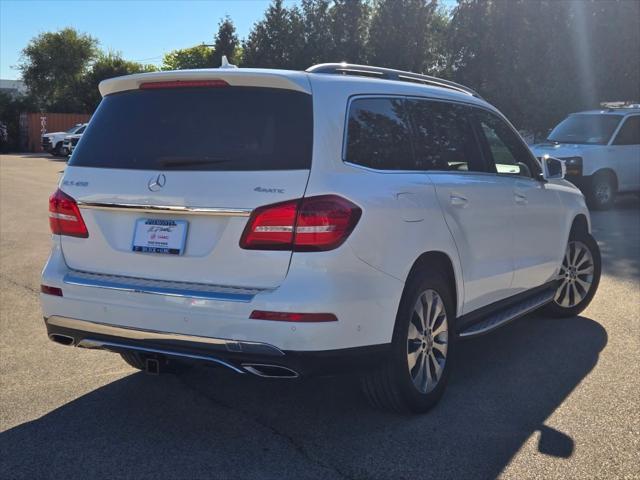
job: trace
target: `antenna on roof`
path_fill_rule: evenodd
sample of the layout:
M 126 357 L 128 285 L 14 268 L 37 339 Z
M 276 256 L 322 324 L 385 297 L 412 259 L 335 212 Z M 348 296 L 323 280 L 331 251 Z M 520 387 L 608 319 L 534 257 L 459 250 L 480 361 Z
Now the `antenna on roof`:
M 233 69 L 238 68 L 237 66 L 229 63 L 226 55 L 223 55 L 221 61 L 221 66 L 218 68 L 225 69 Z

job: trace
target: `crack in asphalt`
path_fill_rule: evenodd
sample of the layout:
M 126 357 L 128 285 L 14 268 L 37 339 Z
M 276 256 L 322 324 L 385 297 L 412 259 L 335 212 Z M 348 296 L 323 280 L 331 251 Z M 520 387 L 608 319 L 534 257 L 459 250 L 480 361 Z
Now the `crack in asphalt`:
M 0 279 L 1 279 L 14 286 L 19 287 L 32 293 L 37 295 L 40 293 L 39 290 L 37 290 L 27 285 L 24 285 L 9 278 L 5 275 L 0 275 Z
M 325 462 L 317 458 L 312 457 L 302 444 L 297 441 L 294 437 L 270 424 L 262 418 L 242 409 L 239 409 L 213 396 L 194 385 L 188 383 L 183 377 L 176 375 L 175 377 L 180 384 L 216 405 L 225 409 L 239 413 L 249 418 L 254 422 L 268 430 L 273 434 L 283 439 L 299 454 L 307 461 L 312 463 L 322 468 L 330 470 L 339 476 L 339 478 L 347 480 L 357 480 L 357 478 L 347 474 L 334 465 Z

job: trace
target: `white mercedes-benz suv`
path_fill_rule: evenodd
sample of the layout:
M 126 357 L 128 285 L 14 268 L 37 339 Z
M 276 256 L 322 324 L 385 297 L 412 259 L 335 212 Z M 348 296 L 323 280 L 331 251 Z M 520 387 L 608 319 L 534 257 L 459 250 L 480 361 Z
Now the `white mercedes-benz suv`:
M 572 316 L 583 310 L 593 298 L 600 278 L 600 253 L 590 231 L 589 214 L 581 191 L 563 179 L 564 162 L 546 156 L 540 164 L 504 116 L 467 87 L 431 77 L 381 68 L 343 64 L 323 64 L 303 72 L 254 69 L 218 69 L 138 74 L 104 81 L 100 85 L 103 100 L 72 156 L 49 206 L 53 248 L 42 275 L 41 299 L 48 336 L 57 343 L 117 352 L 133 367 L 152 373 L 197 362 L 220 366 L 242 374 L 285 379 L 358 370 L 366 396 L 376 406 L 403 411 L 424 412 L 436 403 L 445 389 L 458 339 L 486 333 L 541 306 L 551 316 Z

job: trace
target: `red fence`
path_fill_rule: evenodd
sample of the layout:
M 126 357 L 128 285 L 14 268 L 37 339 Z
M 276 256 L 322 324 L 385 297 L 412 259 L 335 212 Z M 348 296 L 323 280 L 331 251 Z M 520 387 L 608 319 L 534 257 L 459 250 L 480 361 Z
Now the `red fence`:
M 52 132 L 65 131 L 76 124 L 89 122 L 90 114 L 45 113 L 23 113 L 20 117 L 20 128 L 21 144 L 27 151 L 34 152 L 42 152 L 41 139 L 43 134 Z

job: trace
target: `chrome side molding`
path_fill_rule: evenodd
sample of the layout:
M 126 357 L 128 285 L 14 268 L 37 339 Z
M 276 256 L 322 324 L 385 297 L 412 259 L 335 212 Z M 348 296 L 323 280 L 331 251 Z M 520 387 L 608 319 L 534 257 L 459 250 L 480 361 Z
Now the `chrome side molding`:
M 185 215 L 202 215 L 215 216 L 238 217 L 249 217 L 252 209 L 222 208 L 217 208 L 190 206 L 153 205 L 120 203 L 94 202 L 88 202 L 78 201 L 77 203 L 80 209 L 92 209 L 116 211 L 125 211 L 143 213 L 163 213 Z

